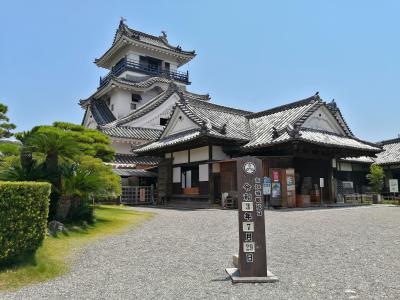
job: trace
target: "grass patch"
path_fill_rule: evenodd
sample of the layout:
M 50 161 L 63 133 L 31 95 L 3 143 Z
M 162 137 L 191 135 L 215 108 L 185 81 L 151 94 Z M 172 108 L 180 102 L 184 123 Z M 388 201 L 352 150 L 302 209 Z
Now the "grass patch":
M 12 267 L 0 270 L 0 290 L 13 290 L 29 284 L 42 282 L 64 274 L 68 272 L 71 259 L 76 252 L 89 243 L 111 235 L 121 233 L 154 215 L 152 213 L 140 212 L 132 210 L 122 206 L 114 206 L 102 205 L 95 208 L 95 215 L 97 222 L 93 225 L 89 225 L 86 230 L 74 231 L 70 231 L 66 234 L 60 234 L 56 237 L 46 237 L 43 243 L 34 256 L 24 258 Z

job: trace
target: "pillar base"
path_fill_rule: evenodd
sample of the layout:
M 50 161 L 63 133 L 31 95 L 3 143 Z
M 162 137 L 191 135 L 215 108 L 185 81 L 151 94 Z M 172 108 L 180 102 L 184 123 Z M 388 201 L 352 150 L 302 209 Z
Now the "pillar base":
M 269 283 L 278 282 L 279 278 L 269 271 L 267 269 L 267 276 L 265 277 L 241 277 L 240 274 L 239 269 L 235 268 L 227 268 L 225 269 L 228 275 L 230 276 L 233 283 Z

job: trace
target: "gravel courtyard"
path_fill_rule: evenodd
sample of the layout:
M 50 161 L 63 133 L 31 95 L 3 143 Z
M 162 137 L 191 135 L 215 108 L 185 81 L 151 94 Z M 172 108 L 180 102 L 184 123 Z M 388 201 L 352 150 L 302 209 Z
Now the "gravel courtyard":
M 92 244 L 81 253 L 69 274 L 46 283 L 30 286 L 13 293 L 0 293 L 0 299 L 400 299 L 400 207 L 371 206 L 367 207 L 332 209 L 266 211 L 268 268 L 280 278 L 279 283 L 265 284 L 232 284 L 223 269 L 232 266 L 232 254 L 237 253 L 238 243 L 237 212 L 220 210 L 184 210 L 141 208 L 137 209 L 156 212 L 157 216 L 127 233 Z

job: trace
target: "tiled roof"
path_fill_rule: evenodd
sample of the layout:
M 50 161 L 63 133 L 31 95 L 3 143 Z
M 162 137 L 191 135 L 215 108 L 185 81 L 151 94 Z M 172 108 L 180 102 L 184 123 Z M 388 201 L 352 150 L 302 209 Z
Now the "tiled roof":
M 157 174 L 153 172 L 148 171 L 143 169 L 134 169 L 128 168 L 130 169 L 124 168 L 115 168 L 114 167 L 113 172 L 122 177 L 128 177 L 132 176 L 143 177 L 157 177 Z
M 381 165 L 396 164 L 400 164 L 400 138 L 396 138 L 398 139 L 394 139 L 383 141 L 381 142 L 384 151 L 378 154 L 377 153 L 376 163 Z
M 167 90 L 161 93 L 151 100 L 133 112 L 126 116 L 111 123 L 112 124 L 107 124 L 107 127 L 121 126 L 132 121 L 141 117 L 150 112 L 159 106 L 170 98 L 174 93 L 178 93 L 180 97 L 184 100 L 186 99 L 195 101 L 204 102 L 208 101 L 209 99 L 208 95 L 201 95 L 187 92 L 180 89 L 177 85 L 172 82 L 170 82 Z
M 178 107 L 190 118 L 202 127 L 207 130 L 208 135 L 229 139 L 234 139 L 248 141 L 249 137 L 248 123 L 246 117 L 252 112 L 232 108 L 198 100 L 192 99 L 187 99 L 178 103 Z
M 145 33 L 128 27 L 125 23 L 121 21 L 114 37 L 113 43 L 114 45 L 121 36 L 125 36 L 139 41 L 144 43 L 162 48 L 170 50 L 181 53 L 190 54 L 194 56 L 196 51 L 186 51 L 182 50 L 179 46 L 173 46 L 169 44 L 166 37 L 162 36 L 156 36 Z
M 156 140 L 160 135 L 162 131 L 163 130 L 145 128 L 139 127 L 121 126 L 111 127 L 102 127 L 102 126 L 98 129 L 105 134 L 112 137 L 123 138 L 135 139 L 139 139 L 151 141 Z
M 245 149 L 260 147 L 289 139 L 290 137 L 287 133 L 285 134 L 287 128 L 294 128 L 294 126 L 299 126 L 312 112 L 318 108 L 321 102 L 318 96 L 314 96 L 309 98 L 291 103 L 287 105 L 281 106 L 271 109 L 250 115 L 249 118 L 249 124 L 251 135 L 250 142 L 243 146 Z
M 309 129 L 301 129 L 300 132 L 299 140 L 310 142 L 317 144 L 340 148 L 357 149 L 365 150 L 366 151 L 377 152 L 381 151 L 378 145 L 368 142 L 357 139 L 356 138 L 340 136 L 340 135 L 328 132 Z
M 341 158 L 342 161 L 354 162 L 358 163 L 362 163 L 371 164 L 375 162 L 375 159 L 371 157 L 365 156 L 361 156 L 363 157 L 351 157 Z
M 120 24 L 116 32 L 112 46 L 99 58 L 95 59 L 95 63 L 99 66 L 104 67 L 109 66 L 108 64 L 115 53 L 120 49 L 126 46 L 127 43 L 134 44 L 139 43 L 143 47 L 156 47 L 158 52 L 166 52 L 171 54 L 176 57 L 180 58 L 180 62 L 179 66 L 191 60 L 196 55 L 194 51 L 188 51 L 182 50 L 180 46 L 173 46 L 168 43 L 166 36 L 156 36 L 141 32 L 130 28 L 121 21 Z
M 119 154 L 117 153 L 114 160 L 106 164 L 115 165 L 117 165 L 123 167 L 124 165 L 128 167 L 132 167 L 138 165 L 155 165 L 159 164 L 162 159 L 158 157 L 152 156 L 140 156 L 140 157 L 135 154 Z
M 90 110 L 92 114 L 93 117 L 98 125 L 103 125 L 112 122 L 117 119 L 115 117 L 110 110 L 105 102 L 101 100 L 95 100 L 90 102 Z
M 276 144 L 288 142 L 292 140 L 300 140 L 306 142 L 324 146 L 345 148 L 350 149 L 367 151 L 373 154 L 381 150 L 378 145 L 363 141 L 354 137 L 349 129 L 343 128 L 345 136 L 325 131 L 305 128 L 301 127 L 305 120 L 321 106 L 326 105 L 317 94 L 309 98 L 257 113 L 252 113 L 247 111 L 239 110 L 202 101 L 187 99 L 178 103 L 177 108 L 181 109 L 192 121 L 199 125 L 201 129 L 197 130 L 190 130 L 166 137 L 161 136 L 159 140 L 139 148 L 138 152 L 144 152 L 182 143 L 198 137 L 201 135 L 240 141 L 242 142 L 242 149 L 247 151 L 255 148 L 268 147 Z M 347 126 L 343 122 L 341 126 Z
M 175 134 L 162 138 L 157 141 L 148 144 L 135 150 L 135 152 L 140 153 L 151 151 L 161 148 L 165 147 L 174 146 L 174 145 L 190 141 L 197 138 L 201 136 L 201 134 L 200 130 L 189 130 L 187 131 Z

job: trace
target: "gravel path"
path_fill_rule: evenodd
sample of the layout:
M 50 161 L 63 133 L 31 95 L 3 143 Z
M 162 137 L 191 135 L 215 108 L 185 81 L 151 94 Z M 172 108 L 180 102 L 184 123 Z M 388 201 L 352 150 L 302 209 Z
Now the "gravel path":
M 268 268 L 280 278 L 279 283 L 265 284 L 232 284 L 224 271 L 225 267 L 231 267 L 231 257 L 237 250 L 237 212 L 218 210 L 184 210 L 137 208 L 146 211 L 155 211 L 158 215 L 141 226 L 126 233 L 92 244 L 84 250 L 69 274 L 48 282 L 27 287 L 12 293 L 0 293 L 0 299 L 283 299 L 400 299 L 400 207 L 374 207 L 311 210 L 271 211 L 266 212 Z

